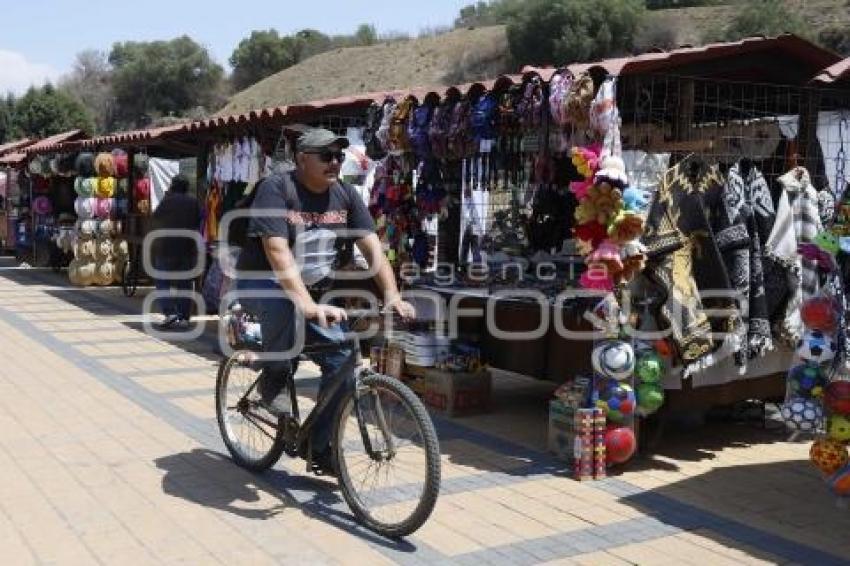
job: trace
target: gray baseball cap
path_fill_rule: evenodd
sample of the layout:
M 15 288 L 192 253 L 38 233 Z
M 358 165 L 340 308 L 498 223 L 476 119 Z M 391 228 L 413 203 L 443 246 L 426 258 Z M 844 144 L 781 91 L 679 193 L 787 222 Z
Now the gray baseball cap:
M 300 152 L 314 150 L 319 150 L 324 149 L 332 145 L 336 145 L 343 149 L 349 147 L 349 142 L 347 138 L 343 136 L 338 136 L 330 130 L 318 128 L 314 128 L 306 131 L 298 138 L 296 145 L 296 150 Z

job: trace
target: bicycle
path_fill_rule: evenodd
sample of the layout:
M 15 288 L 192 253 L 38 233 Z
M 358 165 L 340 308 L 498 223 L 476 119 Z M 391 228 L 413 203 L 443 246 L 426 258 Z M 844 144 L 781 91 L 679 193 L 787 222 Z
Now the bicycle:
M 435 429 L 426 409 L 417 396 L 398 379 L 378 373 L 362 364 L 355 373 L 353 390 L 341 401 L 336 417 L 332 444 L 334 465 L 343 497 L 358 520 L 373 531 L 391 538 L 404 537 L 414 532 L 424 524 L 435 507 L 440 485 L 440 453 Z M 321 397 L 304 421 L 300 421 L 293 370 L 285 377 L 294 414 L 276 419 L 261 407 L 257 385 L 262 365 L 254 348 L 236 350 L 220 364 L 216 386 L 216 404 L 218 424 L 226 447 L 237 464 L 256 473 L 272 467 L 284 453 L 291 457 L 299 456 L 299 447 L 308 446 L 313 425 L 317 417 L 328 409 L 329 402 L 343 383 L 339 381 Z M 303 355 L 340 348 L 338 344 L 304 346 Z M 363 321 L 375 313 L 362 314 L 351 311 L 348 318 Z M 355 334 L 347 343 L 360 353 L 359 337 Z M 309 471 L 311 456 L 308 448 L 306 457 Z M 231 386 L 237 393 L 230 395 Z M 398 485 L 383 485 L 395 481 Z

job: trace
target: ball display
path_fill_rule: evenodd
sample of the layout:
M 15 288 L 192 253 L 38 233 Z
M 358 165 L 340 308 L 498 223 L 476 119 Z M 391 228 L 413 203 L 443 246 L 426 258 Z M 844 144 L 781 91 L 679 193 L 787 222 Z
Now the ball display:
M 847 497 L 850 496 L 850 463 L 840 469 L 827 480 L 830 488 L 835 495 L 843 497 Z
M 850 459 L 850 455 L 844 444 L 833 439 L 827 438 L 820 438 L 815 440 L 810 449 L 810 458 L 813 464 L 825 475 L 831 475 L 847 464 Z
M 833 337 L 819 330 L 807 330 L 798 344 L 797 353 L 801 359 L 817 364 L 821 364 L 833 360 L 836 354 L 837 346 Z
M 654 413 L 660 409 L 664 402 L 664 394 L 663 390 L 660 386 L 653 384 L 646 383 L 637 387 L 636 393 L 638 410 L 642 416 L 647 416 Z
M 830 299 L 826 297 L 814 297 L 805 301 L 800 309 L 800 313 L 803 324 L 809 329 L 818 330 L 829 333 L 834 331 L 837 325 L 837 312 L 835 303 Z
M 814 432 L 823 418 L 823 410 L 820 404 L 814 400 L 795 397 L 788 401 L 782 406 L 781 415 L 789 429 L 796 431 L 809 432 Z
M 850 442 L 850 418 L 840 415 L 831 415 L 827 422 L 827 430 L 829 437 L 840 442 Z
M 658 384 L 662 379 L 664 374 L 665 368 L 663 360 L 656 352 L 653 351 L 640 354 L 638 357 L 635 366 L 635 374 L 641 383 L 648 384 Z
M 824 400 L 825 405 L 831 412 L 843 415 L 850 415 L 850 381 L 833 381 L 827 385 L 825 389 Z
M 789 384 L 794 395 L 805 398 L 818 397 L 822 396 L 826 382 L 826 378 L 820 366 L 816 364 L 804 363 L 794 367 L 789 374 Z
M 622 380 L 630 377 L 634 370 L 635 364 L 635 356 L 634 351 L 631 345 L 625 342 L 618 340 L 606 340 L 596 346 L 593 350 L 591 357 L 592 366 L 596 372 L 606 377 Z
M 622 427 L 612 426 L 607 429 L 605 436 L 606 456 L 608 465 L 625 463 L 636 453 L 637 441 L 633 431 L 627 427 Z
M 603 379 L 594 392 L 593 397 L 594 404 L 605 412 L 607 419 L 614 422 L 621 423 L 628 417 L 634 414 L 636 406 L 636 400 L 635 393 L 631 386 L 615 379 Z

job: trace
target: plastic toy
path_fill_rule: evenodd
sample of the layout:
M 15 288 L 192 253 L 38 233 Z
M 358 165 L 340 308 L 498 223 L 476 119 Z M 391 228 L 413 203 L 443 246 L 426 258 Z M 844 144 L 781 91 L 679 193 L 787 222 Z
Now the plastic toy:
M 617 340 L 606 340 L 597 345 L 593 350 L 591 357 L 592 366 L 596 372 L 605 376 L 621 380 L 630 377 L 635 368 L 635 356 L 634 351 L 631 345 L 625 342 Z
M 608 427 L 605 436 L 606 453 L 607 463 L 610 465 L 623 463 L 629 460 L 634 454 L 636 450 L 637 444 L 636 438 L 633 431 L 627 427 Z
M 603 379 L 601 385 L 598 385 L 593 395 L 593 400 L 596 406 L 600 408 L 606 413 L 606 417 L 611 421 L 621 423 L 629 416 L 633 415 L 636 407 L 636 399 L 634 391 L 630 385 L 613 379 Z
M 827 430 L 829 437 L 840 442 L 850 442 L 850 418 L 840 415 L 833 415 L 829 417 L 827 424 Z
M 830 336 L 819 330 L 807 330 L 798 344 L 797 353 L 800 358 L 816 364 L 821 364 L 833 360 L 835 356 L 837 347 L 834 339 Z
M 850 459 L 847 449 L 842 443 L 830 438 L 820 438 L 815 440 L 810 449 L 810 458 L 813 464 L 825 475 L 829 475 L 834 473 L 847 464 Z
M 816 430 L 824 415 L 821 405 L 817 402 L 812 400 L 799 397 L 794 397 L 783 405 L 781 411 L 781 415 L 789 429 L 796 431 L 807 432 L 812 432 Z
M 850 381 L 833 381 L 827 385 L 825 389 L 824 402 L 826 407 L 834 413 L 842 415 L 850 415 Z
M 790 384 L 794 395 L 805 398 L 818 397 L 822 397 L 826 379 L 820 366 L 816 364 L 804 363 L 794 367 L 791 371 L 789 377 Z

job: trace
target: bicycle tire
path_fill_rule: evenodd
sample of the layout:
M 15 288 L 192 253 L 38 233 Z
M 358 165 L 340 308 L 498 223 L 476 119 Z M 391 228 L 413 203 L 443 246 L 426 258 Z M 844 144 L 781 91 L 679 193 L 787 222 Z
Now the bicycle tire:
M 396 523 L 386 523 L 375 518 L 362 504 L 353 485 L 345 464 L 341 436 L 344 428 L 348 405 L 353 401 L 354 392 L 350 392 L 341 402 L 336 421 L 334 440 L 334 459 L 338 473 L 338 482 L 344 498 L 357 519 L 366 527 L 384 536 L 391 538 L 399 538 L 410 535 L 421 527 L 432 513 L 439 495 L 441 468 L 439 444 L 434 426 L 426 409 L 419 398 L 405 385 L 395 378 L 382 374 L 370 373 L 359 380 L 360 387 L 378 387 L 386 389 L 403 401 L 415 421 L 421 435 L 426 458 L 426 474 L 424 487 L 414 511 L 404 520 Z
M 216 380 L 216 412 L 218 425 L 222 439 L 232 458 L 239 466 L 254 472 L 261 472 L 270 468 L 280 459 L 285 447 L 284 428 L 279 418 L 275 436 L 269 449 L 264 456 L 257 458 L 248 458 L 233 439 L 228 425 L 226 413 L 227 397 L 226 393 L 230 375 L 234 365 L 241 363 L 240 355 L 244 355 L 247 351 L 237 351 L 220 362 Z

